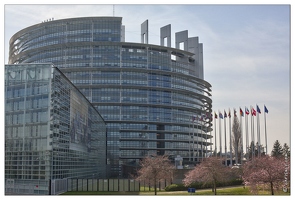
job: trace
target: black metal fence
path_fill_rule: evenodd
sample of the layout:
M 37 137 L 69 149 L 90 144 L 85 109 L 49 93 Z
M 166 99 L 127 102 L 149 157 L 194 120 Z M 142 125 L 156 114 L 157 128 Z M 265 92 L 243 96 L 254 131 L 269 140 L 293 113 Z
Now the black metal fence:
M 129 179 L 68 179 L 68 191 L 127 191 L 125 192 L 134 191 L 140 191 L 140 182 L 135 180 Z
M 32 181 L 20 182 L 16 180 L 8 179 L 5 184 L 5 194 L 8 195 L 22 194 L 35 195 L 58 195 L 70 191 L 92 191 L 129 192 L 152 191 L 154 190 L 154 185 L 146 182 L 141 181 L 137 181 L 133 179 L 59 179 L 47 181 Z M 157 190 L 164 190 L 166 186 L 171 185 L 166 181 L 162 181 L 157 183 Z
M 150 191 L 154 191 L 154 185 L 141 181 L 137 181 L 133 179 L 68 179 L 67 184 L 67 191 L 115 191 L 122 192 L 120 191 L 129 192 Z M 158 190 L 164 190 L 166 186 L 170 185 L 171 183 L 165 180 L 157 183 L 157 186 Z

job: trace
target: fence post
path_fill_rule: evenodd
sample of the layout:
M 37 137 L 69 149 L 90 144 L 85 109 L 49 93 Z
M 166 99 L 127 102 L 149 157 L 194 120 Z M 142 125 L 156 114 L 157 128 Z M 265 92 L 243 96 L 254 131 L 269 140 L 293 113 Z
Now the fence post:
M 130 180 L 128 178 L 128 192 L 130 192 Z
M 51 179 L 49 179 L 49 195 L 51 195 Z

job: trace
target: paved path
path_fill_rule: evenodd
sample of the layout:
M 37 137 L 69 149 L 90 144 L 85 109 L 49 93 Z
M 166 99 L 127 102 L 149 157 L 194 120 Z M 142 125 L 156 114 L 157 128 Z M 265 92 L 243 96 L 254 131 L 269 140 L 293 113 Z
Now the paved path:
M 162 190 L 161 191 L 157 191 L 157 194 L 162 195 L 166 195 L 164 194 L 170 195 L 174 193 L 180 194 L 181 193 L 186 194 L 189 192 L 187 191 L 167 191 L 167 192 Z M 221 187 L 217 187 L 217 190 L 229 188 L 244 187 L 241 185 L 237 185 L 239 186 L 229 186 Z M 212 188 L 206 188 L 204 189 L 196 189 L 196 193 L 200 192 L 201 191 L 212 191 Z M 153 190 L 151 190 L 151 191 L 146 194 L 149 194 L 150 195 Z M 143 193 L 144 195 L 144 192 L 141 192 L 141 194 Z

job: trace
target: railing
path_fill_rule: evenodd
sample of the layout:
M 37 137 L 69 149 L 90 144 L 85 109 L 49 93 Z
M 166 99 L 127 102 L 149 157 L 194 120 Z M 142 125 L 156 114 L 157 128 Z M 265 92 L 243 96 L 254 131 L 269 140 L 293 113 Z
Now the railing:
M 127 191 L 140 191 L 140 182 L 132 179 L 68 179 L 68 191 Z
M 83 191 L 112 192 L 129 192 L 152 191 L 154 186 L 154 185 L 148 183 L 137 181 L 133 179 L 73 179 L 70 178 L 66 179 L 57 179 L 49 181 L 42 180 L 29 180 L 23 181 L 21 180 L 7 179 L 5 183 L 5 195 L 20 195 L 24 194 L 31 195 L 58 195 L 69 191 Z M 158 182 L 157 186 L 158 190 L 162 190 L 171 183 L 165 180 Z

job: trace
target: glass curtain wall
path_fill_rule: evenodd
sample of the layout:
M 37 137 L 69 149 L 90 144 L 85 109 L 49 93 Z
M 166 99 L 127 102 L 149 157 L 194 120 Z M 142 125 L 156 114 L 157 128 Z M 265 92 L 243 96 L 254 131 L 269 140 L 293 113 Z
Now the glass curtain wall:
M 5 65 L 5 170 L 6 192 L 14 194 L 48 194 L 50 189 L 50 180 L 69 178 L 104 178 L 106 173 L 106 125 L 101 116 L 85 97 L 70 82 L 58 69 L 49 64 L 24 64 L 20 65 Z

